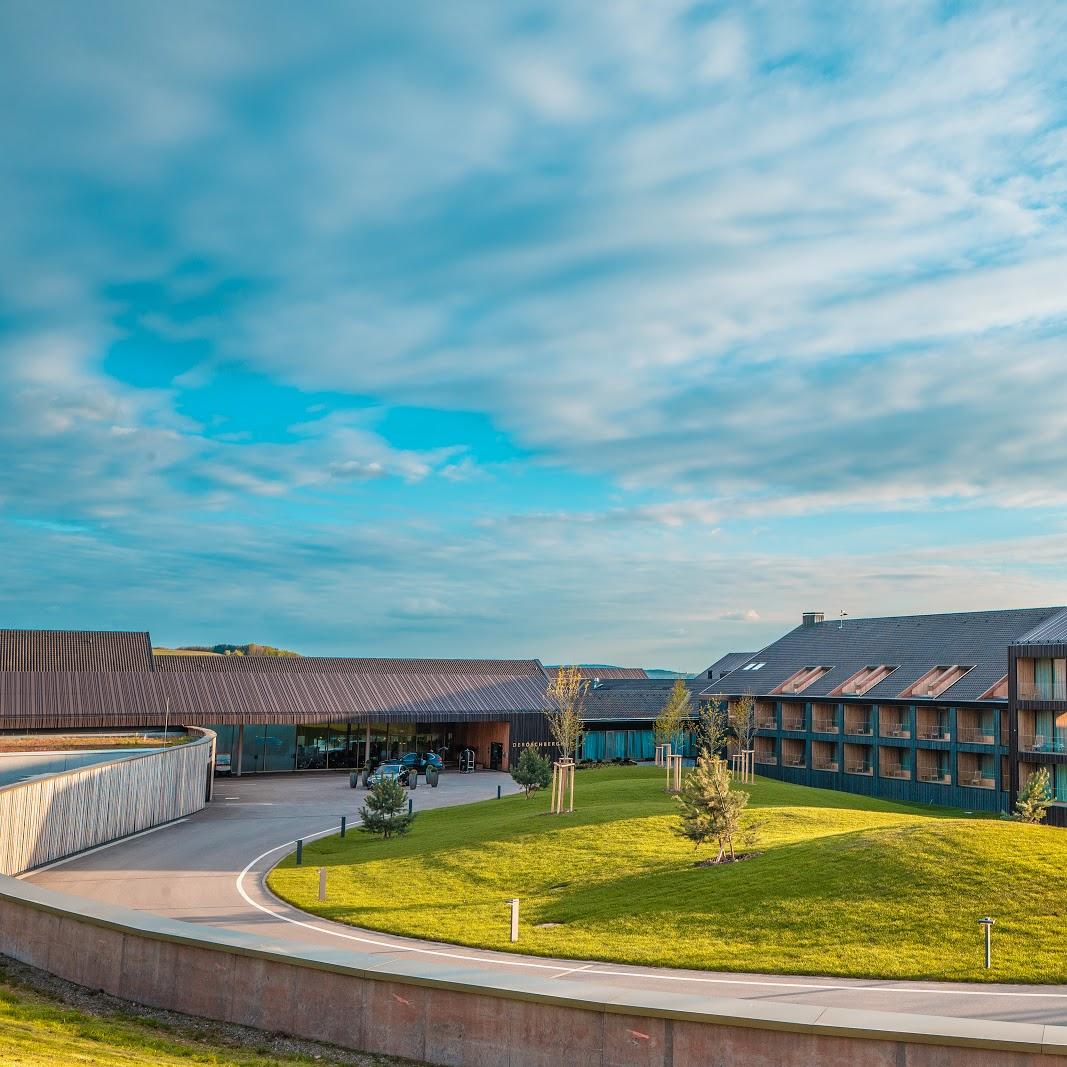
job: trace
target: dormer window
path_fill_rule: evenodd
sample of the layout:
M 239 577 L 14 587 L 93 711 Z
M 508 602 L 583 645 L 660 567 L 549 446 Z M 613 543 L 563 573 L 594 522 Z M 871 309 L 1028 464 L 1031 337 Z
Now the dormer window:
M 904 698 L 934 698 L 939 697 L 971 670 L 974 665 L 939 665 L 926 673 L 911 687 L 899 695 Z
M 862 696 L 886 679 L 898 667 L 890 665 L 869 665 L 854 674 L 831 693 L 835 696 Z
M 773 690 L 774 694 L 794 694 L 802 692 L 833 669 L 831 666 L 807 666 L 800 669 Z

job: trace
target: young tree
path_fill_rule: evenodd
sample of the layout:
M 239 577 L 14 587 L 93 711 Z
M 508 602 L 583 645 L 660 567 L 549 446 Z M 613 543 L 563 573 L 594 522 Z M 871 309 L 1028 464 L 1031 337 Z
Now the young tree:
M 755 830 L 742 828 L 741 817 L 749 799 L 749 793 L 731 789 L 731 775 L 727 762 L 706 749 L 699 756 L 695 767 L 686 777 L 681 793 L 676 797 L 681 807 L 680 817 L 681 825 L 675 829 L 678 834 L 694 842 L 695 847 L 713 842 L 719 847 L 715 863 L 721 863 L 728 854 L 730 861 L 736 860 L 736 847 L 754 844 Z
M 745 694 L 735 701 L 732 707 L 730 715 L 730 724 L 737 742 L 739 752 L 753 749 L 757 727 L 756 710 L 756 703 L 754 697 L 749 694 Z
M 584 699 L 588 684 L 583 678 L 579 667 L 561 667 L 556 670 L 555 677 L 546 690 L 546 707 L 545 712 L 551 736 L 563 757 L 577 758 L 578 749 L 584 733 Z
M 652 726 L 656 744 L 666 744 L 672 742 L 687 726 L 692 713 L 692 700 L 690 691 L 682 679 L 677 679 L 674 684 L 663 708 Z
M 1035 824 L 1040 823 L 1045 819 L 1049 807 L 1054 801 L 1049 774 L 1046 768 L 1042 767 L 1030 775 L 1020 791 L 1015 806 L 1015 818 L 1020 821 Z
M 702 702 L 700 707 L 695 731 L 698 750 L 716 756 L 725 745 L 729 727 L 727 707 L 728 703 L 726 696 L 716 695 L 709 700 Z
M 385 839 L 406 834 L 411 828 L 416 815 L 407 813 L 407 796 L 403 785 L 395 779 L 382 777 L 370 790 L 365 803 L 359 812 L 362 822 L 360 829 L 365 832 L 377 834 Z
M 524 748 L 520 756 L 516 768 L 512 770 L 511 775 L 514 781 L 524 789 L 527 799 L 538 789 L 548 788 L 551 778 L 551 767 L 549 761 L 534 748 Z

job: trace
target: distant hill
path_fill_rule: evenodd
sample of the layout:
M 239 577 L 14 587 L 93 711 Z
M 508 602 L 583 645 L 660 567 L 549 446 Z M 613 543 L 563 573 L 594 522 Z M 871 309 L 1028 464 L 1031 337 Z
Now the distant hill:
M 667 669 L 649 668 L 644 668 L 649 678 L 667 679 L 680 678 L 689 678 L 693 675 L 683 672 L 679 672 Z
M 245 645 L 222 644 L 211 646 L 182 646 L 176 649 L 156 648 L 154 652 L 165 655 L 188 655 L 199 654 L 252 656 L 299 657 L 300 653 L 271 646 L 250 643 Z

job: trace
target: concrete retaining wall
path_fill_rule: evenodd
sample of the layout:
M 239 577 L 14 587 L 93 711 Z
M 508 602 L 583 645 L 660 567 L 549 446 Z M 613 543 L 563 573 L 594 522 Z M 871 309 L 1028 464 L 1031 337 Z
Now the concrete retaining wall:
M 211 731 L 191 728 L 199 737 L 185 744 L 132 757 L 125 756 L 106 762 L 0 788 L 0 874 L 16 874 L 198 811 L 209 798 L 214 762 L 215 735 Z
M 1067 1060 L 1067 1027 L 962 1020 L 632 991 L 615 987 L 583 986 L 581 997 L 564 993 L 547 978 L 457 971 L 453 962 L 424 957 L 301 946 L 78 899 L 10 878 L 0 877 L 0 952 L 80 984 L 149 1005 L 334 1043 L 343 1047 L 461 1067 L 554 1067 L 575 1062 L 590 1067 L 1017 1067 L 1061 1067 Z

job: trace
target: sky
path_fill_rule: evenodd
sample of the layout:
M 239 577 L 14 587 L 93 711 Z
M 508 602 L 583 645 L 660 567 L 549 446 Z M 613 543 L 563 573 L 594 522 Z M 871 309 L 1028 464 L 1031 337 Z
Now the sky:
M 158 645 L 258 641 L 314 655 L 521 657 L 701 670 L 726 650 L 756 650 L 792 627 L 807 609 L 861 616 L 1067 603 L 1067 13 L 1063 3 L 638 3 L 345 3 L 2 0 L 0 33 L 0 626 L 150 630 Z

